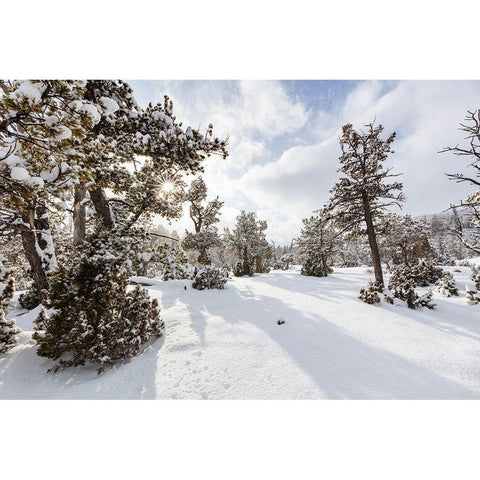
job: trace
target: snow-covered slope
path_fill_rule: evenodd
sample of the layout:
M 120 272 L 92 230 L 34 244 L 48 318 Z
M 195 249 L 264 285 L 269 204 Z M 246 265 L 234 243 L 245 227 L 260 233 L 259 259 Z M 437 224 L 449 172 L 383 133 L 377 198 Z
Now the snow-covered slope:
M 98 398 L 281 399 L 366 398 L 389 399 L 419 398 L 423 399 L 480 398 L 480 306 L 467 305 L 464 296 L 465 285 L 471 272 L 469 268 L 460 267 L 454 274 L 461 293 L 460 297 L 445 298 L 435 294 L 436 310 L 410 310 L 404 305 L 367 305 L 357 299 L 358 291 L 372 275 L 363 268 L 336 269 L 328 278 L 304 277 L 294 270 L 232 279 L 223 291 L 192 291 L 189 281 L 156 282 L 149 289 L 151 295 L 159 299 L 166 326 L 166 336 L 147 347 L 142 355 L 99 376 L 94 368 L 78 368 L 47 374 L 50 362 L 37 356 L 30 335 L 33 313 L 17 316 L 17 322 L 24 332 L 20 336 L 20 344 L 0 359 L 0 398 Z M 279 318 L 286 322 L 278 326 Z

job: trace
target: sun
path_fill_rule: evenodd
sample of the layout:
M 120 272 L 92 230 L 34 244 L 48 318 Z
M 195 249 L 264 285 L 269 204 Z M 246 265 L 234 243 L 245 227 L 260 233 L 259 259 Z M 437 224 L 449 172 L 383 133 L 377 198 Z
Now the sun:
M 172 191 L 174 187 L 173 183 L 170 181 L 166 181 L 162 184 L 161 189 L 162 191 L 166 193 L 168 193 Z

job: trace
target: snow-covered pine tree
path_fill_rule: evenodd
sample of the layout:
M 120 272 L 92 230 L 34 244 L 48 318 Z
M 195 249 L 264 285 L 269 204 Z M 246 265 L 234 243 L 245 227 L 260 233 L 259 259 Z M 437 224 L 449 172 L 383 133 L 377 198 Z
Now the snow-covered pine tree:
M 188 263 L 187 258 L 183 250 L 174 246 L 163 244 L 154 250 L 154 262 L 159 265 L 162 278 L 165 281 L 169 280 L 184 279 L 190 278 Z
M 236 254 L 238 261 L 234 269 L 235 276 L 251 275 L 268 271 L 266 260 L 273 256 L 272 248 L 266 239 L 267 222 L 263 220 L 259 220 L 254 212 L 246 212 L 242 210 L 236 219 L 236 224 L 232 233 L 227 227 L 225 230 L 225 242 L 228 248 Z
M 293 262 L 294 262 L 296 257 L 294 252 L 286 252 L 281 255 L 280 260 L 281 269 L 284 270 L 288 270 Z
M 388 213 L 385 217 L 384 223 L 382 227 L 383 233 L 379 238 L 380 242 L 381 252 L 386 260 L 393 265 L 403 264 L 407 265 L 421 258 L 433 258 L 435 254 L 434 250 L 429 241 L 430 234 L 430 230 L 425 221 L 413 219 L 409 214 L 403 216 L 392 213 Z
M 419 286 L 424 287 L 429 285 L 434 284 L 443 276 L 444 272 L 441 268 L 435 266 L 432 261 L 421 258 L 415 263 L 407 266 L 408 275 L 411 277 L 414 282 L 415 286 Z
M 453 275 L 449 272 L 445 271 L 440 279 L 436 283 L 436 290 L 443 295 L 447 297 L 455 296 L 459 296 L 458 290 Z
M 16 334 L 20 332 L 13 319 L 7 319 L 5 315 L 5 310 L 8 306 L 14 293 L 14 282 L 11 276 L 14 268 L 7 267 L 5 263 L 5 257 L 0 255 L 0 354 L 4 353 L 10 348 L 14 346 L 16 342 Z
M 480 303 L 480 269 L 476 265 L 472 265 L 472 274 L 471 278 L 473 282 L 473 286 L 469 284 L 466 285 L 466 299 L 467 303 L 474 305 Z
M 192 288 L 200 290 L 209 289 L 224 289 L 229 277 L 228 269 L 211 266 L 204 266 L 199 268 L 195 268 L 195 271 L 192 280 Z
M 467 284 L 466 287 L 466 302 L 472 305 L 475 305 L 480 303 L 480 293 L 477 288 L 472 288 L 471 286 Z
M 324 208 L 312 216 L 303 220 L 303 228 L 301 231 L 301 235 L 296 241 L 302 266 L 301 274 L 305 275 L 323 277 L 327 276 L 332 270 L 329 264 L 338 247 L 338 235 L 329 212 Z
M 432 309 L 436 306 L 431 303 L 432 293 L 431 291 L 419 296 L 415 290 L 415 288 L 418 284 L 419 280 L 418 273 L 419 269 L 414 267 L 419 265 L 417 264 L 413 266 L 409 265 L 401 265 L 393 268 L 388 287 L 394 297 L 407 302 L 408 307 L 414 309 L 418 308 L 422 306 Z M 422 281 L 422 285 L 426 284 Z
M 386 181 L 398 176 L 391 173 L 391 169 L 384 169 L 383 164 L 392 151 L 391 146 L 395 138 L 395 132 L 385 139 L 380 138 L 383 129 L 381 125 L 376 127 L 370 122 L 366 132 L 354 130 L 352 124 L 343 125 L 340 141 L 342 152 L 339 172 L 343 175 L 331 191 L 332 195 L 327 209 L 335 215 L 337 225 L 343 230 L 348 230 L 354 235 L 362 235 L 365 227 L 369 243 L 375 275 L 375 281 L 380 285 L 384 284 L 383 275 L 377 238 L 377 225 L 388 207 L 395 205 L 400 206 L 400 202 L 404 200 L 401 183 L 396 181 L 390 182 Z
M 202 265 L 208 265 L 212 262 L 209 252 L 212 248 L 220 246 L 221 242 L 216 225 L 219 220 L 220 210 L 224 203 L 219 200 L 218 196 L 210 202 L 206 202 L 207 194 L 207 190 L 206 185 L 202 177 L 198 177 L 197 179 L 193 180 L 185 198 L 190 204 L 189 213 L 194 225 L 194 232 L 187 232 L 182 244 L 184 250 L 196 250 L 199 254 L 196 262 Z
M 346 231 L 342 233 L 337 240 L 341 246 L 337 251 L 334 260 L 336 264 L 342 267 L 352 267 L 364 265 L 371 265 L 371 258 L 369 245 L 365 238 L 361 237 L 351 237 Z
M 361 289 L 358 298 L 365 302 L 365 303 L 370 304 L 380 303 L 380 298 L 379 294 L 383 293 L 383 286 L 373 282 L 369 280 L 367 287 Z

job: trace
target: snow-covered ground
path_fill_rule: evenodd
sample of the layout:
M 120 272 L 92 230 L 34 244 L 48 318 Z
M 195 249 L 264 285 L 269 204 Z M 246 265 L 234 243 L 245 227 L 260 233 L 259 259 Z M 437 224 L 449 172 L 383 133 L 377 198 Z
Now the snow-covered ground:
M 198 291 L 191 289 L 189 281 L 156 281 L 148 288 L 152 296 L 159 298 L 166 327 L 165 336 L 152 344 L 137 358 L 97 375 L 95 367 L 69 369 L 52 375 L 46 373 L 52 362 L 37 356 L 31 336 L 33 312 L 17 316 L 17 323 L 24 332 L 19 335 L 19 344 L 0 359 L 0 398 L 157 399 L 319 399 L 327 398 L 374 399 L 441 399 L 480 398 L 480 306 L 467 305 L 463 294 L 472 270 L 465 267 L 445 267 L 453 272 L 460 291 L 460 297 L 445 298 L 435 293 L 436 310 L 410 310 L 403 304 L 370 306 L 357 299 L 358 291 L 372 275 L 363 268 L 338 269 L 326 278 L 304 277 L 294 270 L 231 279 L 223 291 Z M 279 318 L 286 322 L 278 326 Z

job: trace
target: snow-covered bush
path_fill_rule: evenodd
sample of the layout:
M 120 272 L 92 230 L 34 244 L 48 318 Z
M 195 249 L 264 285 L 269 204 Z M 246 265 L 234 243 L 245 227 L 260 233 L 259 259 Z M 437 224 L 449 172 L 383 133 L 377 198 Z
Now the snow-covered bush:
M 441 268 L 434 267 L 433 263 L 421 259 L 416 263 L 412 265 L 400 265 L 392 268 L 392 273 L 390 277 L 389 288 L 394 288 L 402 284 L 407 279 L 412 282 L 414 287 L 421 286 L 427 286 L 431 284 L 434 284 L 443 276 L 444 272 Z
M 473 305 L 480 303 L 480 293 L 477 289 L 473 288 L 471 288 L 468 284 L 466 287 L 466 297 L 465 297 L 468 304 Z
M 36 331 L 32 337 L 38 342 L 37 354 L 58 361 L 51 371 L 66 367 L 82 365 L 88 362 L 100 364 L 99 373 L 106 367 L 138 354 L 143 344 L 153 337 L 160 337 L 164 326 L 159 314 L 158 302 L 150 299 L 147 291 L 139 287 L 127 292 L 128 279 L 131 273 L 129 268 L 130 258 L 134 253 L 133 239 L 115 236 L 105 232 L 97 234 L 80 248 L 76 256 L 61 264 L 52 274 L 47 306 L 54 310 L 48 318 L 42 309 L 36 323 Z
M 412 276 L 409 275 L 409 269 L 404 267 L 395 270 L 390 279 L 389 287 L 394 297 L 406 302 L 409 308 L 415 309 L 423 306 L 432 309 L 436 306 L 431 303 L 432 293 L 431 291 L 419 296 L 415 290 L 415 281 Z
M 189 277 L 187 258 L 184 252 L 179 248 L 165 244 L 162 244 L 155 253 L 155 261 L 160 265 L 162 278 L 165 281 L 179 279 L 188 279 Z
M 333 272 L 333 270 L 328 266 L 324 264 L 321 257 L 317 255 L 313 252 L 305 258 L 302 266 L 301 273 L 303 275 L 309 276 L 324 277 Z
M 4 311 L 0 306 L 0 354 L 4 353 L 11 348 L 16 344 L 16 334 L 20 332 L 20 329 L 16 325 L 14 319 L 6 319 Z
M 199 290 L 210 289 L 224 289 L 226 283 L 229 277 L 227 269 L 208 266 L 203 267 L 205 268 L 196 269 L 193 278 L 192 287 Z
M 6 308 L 9 304 L 14 292 L 14 283 L 12 275 L 14 269 L 5 265 L 5 257 L 0 255 L 0 308 Z
M 436 267 L 432 262 L 424 259 L 419 259 L 417 263 L 410 266 L 405 266 L 406 269 L 409 270 L 409 275 L 415 283 L 415 286 L 427 286 L 431 284 L 435 284 L 442 276 L 444 272 L 441 268 Z
M 458 296 L 458 289 L 456 286 L 453 276 L 450 272 L 444 272 L 442 277 L 436 282 L 436 290 L 443 295 L 447 297 L 454 296 Z
M 14 283 L 11 277 L 13 270 L 5 265 L 5 258 L 0 255 L 0 354 L 6 352 L 7 350 L 15 345 L 16 341 L 15 337 L 19 330 L 13 319 L 6 319 L 5 314 L 5 310 L 9 305 L 14 292 Z
M 35 283 L 32 283 L 26 291 L 22 293 L 19 297 L 19 303 L 22 308 L 29 310 L 36 308 L 40 303 L 40 299 L 38 293 Z
M 369 281 L 367 287 L 361 289 L 358 299 L 359 298 L 367 304 L 371 304 L 380 303 L 380 298 L 379 293 L 383 293 L 383 287 L 375 282 Z
M 283 254 L 279 260 L 275 260 L 273 263 L 273 269 L 280 270 L 288 270 L 295 259 L 295 255 L 293 253 L 289 252 L 284 254 Z
M 472 279 L 474 283 L 474 286 L 466 285 L 466 300 L 468 304 L 474 305 L 480 303 L 480 269 L 475 265 L 471 265 L 472 273 Z
M 478 291 L 480 288 L 480 269 L 475 265 L 473 266 L 472 267 L 472 274 L 471 279 L 474 281 L 475 287 Z

